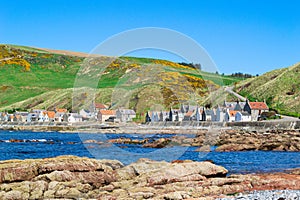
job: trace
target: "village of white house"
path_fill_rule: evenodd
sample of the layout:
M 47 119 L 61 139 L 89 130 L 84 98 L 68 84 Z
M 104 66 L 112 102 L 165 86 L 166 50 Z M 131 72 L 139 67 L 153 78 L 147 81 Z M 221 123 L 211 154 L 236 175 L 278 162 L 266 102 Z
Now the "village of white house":
M 69 124 L 86 122 L 90 121 L 102 123 L 127 123 L 134 122 L 137 117 L 143 122 L 149 123 L 167 121 L 199 121 L 222 122 L 237 122 L 258 121 L 263 119 L 264 113 L 269 113 L 269 108 L 266 102 L 251 102 L 247 100 L 243 102 L 238 101 L 234 102 L 228 102 L 224 101 L 222 105 L 219 105 L 213 108 L 207 108 L 203 106 L 185 104 L 181 104 L 178 109 L 169 108 L 168 110 L 151 110 L 147 112 L 138 114 L 133 110 L 124 108 L 112 109 L 108 106 L 102 103 L 94 103 L 91 109 L 81 109 L 79 112 L 73 113 L 64 108 L 57 108 L 53 110 L 33 109 L 28 112 L 15 111 L 14 113 L 0 112 L 0 123 L 21 123 L 19 122 L 29 123 L 38 122 L 46 124 L 46 123 L 51 124 L 64 122 Z

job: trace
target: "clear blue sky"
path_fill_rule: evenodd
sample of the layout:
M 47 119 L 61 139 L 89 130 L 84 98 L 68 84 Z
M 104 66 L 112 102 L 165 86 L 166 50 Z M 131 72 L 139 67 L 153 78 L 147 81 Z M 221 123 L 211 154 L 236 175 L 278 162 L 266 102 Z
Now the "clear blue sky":
M 275 1 L 267 0 L 196 0 L 192 1 L 160 0 L 129 0 L 119 1 L 84 0 L 80 1 L 46 0 L 31 0 L 25 1 L 21 0 L 1 1 L 0 22 L 0 43 L 14 44 L 85 52 L 89 52 L 97 45 L 109 37 L 120 32 L 130 29 L 144 27 L 160 27 L 173 29 L 191 37 L 206 49 L 217 65 L 220 72 L 228 73 L 237 72 L 260 74 L 277 68 L 286 67 L 300 61 L 300 16 L 299 12 L 300 2 L 296 0 Z M 173 59 L 166 54 L 161 54 L 162 58 Z

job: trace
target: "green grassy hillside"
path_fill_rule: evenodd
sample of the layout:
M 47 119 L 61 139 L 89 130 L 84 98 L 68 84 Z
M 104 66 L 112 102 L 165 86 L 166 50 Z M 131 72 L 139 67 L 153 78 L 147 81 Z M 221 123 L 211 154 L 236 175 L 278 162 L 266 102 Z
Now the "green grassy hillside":
M 238 81 L 239 79 L 227 76 L 221 76 L 211 73 L 204 72 L 169 61 L 146 58 L 120 57 L 115 60 L 103 71 L 100 79 L 97 83 L 96 101 L 109 104 L 113 103 L 115 107 L 120 106 L 128 106 L 135 109 L 139 112 L 149 109 L 151 105 L 156 104 L 163 105 L 164 107 L 175 106 L 192 98 L 197 102 L 201 102 L 210 92 L 217 89 L 222 85 L 228 85 Z M 11 45 L 0 45 L 0 110 L 10 110 L 14 109 L 23 110 L 28 110 L 35 108 L 52 109 L 56 107 L 64 107 L 70 109 L 72 106 L 72 95 L 75 79 L 81 66 L 84 64 L 87 55 L 81 53 L 51 50 Z M 100 63 L 108 62 L 112 58 L 101 56 L 93 58 L 95 68 Z M 89 71 L 87 75 L 88 81 L 100 78 L 97 72 Z M 125 95 L 131 95 L 126 98 L 121 99 L 125 102 L 120 101 L 120 96 Z M 84 94 L 79 101 L 85 102 Z
M 269 106 L 280 113 L 283 114 L 299 117 L 300 113 L 300 62 L 290 67 L 274 70 L 270 72 L 264 74 L 258 77 L 248 79 L 237 84 L 235 90 L 242 95 L 253 101 L 255 100 L 262 101 L 265 99 Z

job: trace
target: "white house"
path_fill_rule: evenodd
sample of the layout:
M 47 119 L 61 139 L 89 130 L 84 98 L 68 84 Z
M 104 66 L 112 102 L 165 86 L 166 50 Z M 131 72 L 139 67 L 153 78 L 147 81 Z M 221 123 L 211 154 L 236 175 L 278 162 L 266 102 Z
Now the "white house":
M 133 120 L 134 117 L 135 119 L 136 115 L 136 114 L 134 110 L 128 109 L 117 109 L 116 112 L 116 118 L 120 120 L 122 122 L 128 122 Z
M 161 111 L 159 114 L 159 120 L 162 121 L 166 121 L 166 119 L 167 119 L 169 114 L 168 111 Z
M 8 121 L 8 114 L 6 113 L 1 113 L 0 116 L 0 121 Z
M 246 112 L 247 112 L 251 115 L 252 121 L 257 121 L 261 114 L 261 113 L 266 112 L 270 111 L 269 110 L 269 108 L 265 102 L 250 102 L 247 100 L 243 110 Z
M 54 118 L 56 122 L 62 122 L 63 120 L 62 121 L 63 117 L 62 119 L 63 114 L 59 113 L 55 113 L 55 114 Z
M 44 116 L 43 112 L 39 112 L 38 117 L 38 121 L 40 122 L 44 122 Z
M 225 115 L 225 121 L 228 122 L 234 122 L 235 120 L 235 116 L 238 111 L 231 110 L 227 109 Z
M 37 121 L 38 120 L 38 116 L 37 113 L 29 113 L 27 116 L 26 121 L 29 122 Z
M 202 116 L 202 121 L 216 121 L 216 115 L 215 110 L 205 109 L 203 109 Z
M 47 113 L 45 113 L 44 116 L 44 122 L 49 122 L 50 121 L 49 117 Z
M 160 121 L 160 114 L 156 111 L 151 111 L 150 114 L 151 122 L 156 122 Z
M 96 117 L 94 113 L 86 109 L 82 109 L 79 111 L 79 115 L 81 115 L 83 119 L 83 120 L 87 120 L 92 119 Z
M 75 123 L 82 122 L 82 116 L 76 113 L 69 113 L 68 118 L 68 122 L 71 123 Z
M 219 106 L 218 106 L 216 110 L 216 121 L 219 122 L 224 122 L 225 120 L 225 116 L 226 112 L 225 109 L 224 109 Z
M 114 110 L 101 110 L 98 112 L 97 119 L 102 122 L 103 122 L 107 120 L 112 117 L 116 117 L 116 111 Z
M 195 120 L 198 121 L 202 121 L 202 116 L 201 111 L 199 107 L 197 107 L 195 113 Z
M 249 113 L 245 112 L 240 112 L 238 111 L 235 115 L 235 120 L 236 122 L 240 122 L 243 121 L 243 122 L 247 121 L 251 121 L 251 115 Z

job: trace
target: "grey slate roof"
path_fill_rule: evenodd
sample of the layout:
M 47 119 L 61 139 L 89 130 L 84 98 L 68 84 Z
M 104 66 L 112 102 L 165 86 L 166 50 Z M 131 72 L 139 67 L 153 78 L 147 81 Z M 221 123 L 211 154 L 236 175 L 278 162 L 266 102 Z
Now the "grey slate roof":
M 117 109 L 122 113 L 120 114 L 129 115 L 136 115 L 135 111 L 131 109 Z
M 235 106 L 237 106 L 237 102 L 224 102 L 223 106 L 227 108 L 229 108 L 229 110 L 239 110 L 243 110 L 243 109 L 246 104 L 246 102 L 239 102 L 239 105 L 241 109 L 240 109 L 237 107 Z

